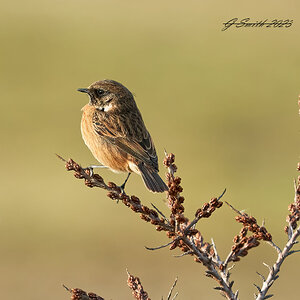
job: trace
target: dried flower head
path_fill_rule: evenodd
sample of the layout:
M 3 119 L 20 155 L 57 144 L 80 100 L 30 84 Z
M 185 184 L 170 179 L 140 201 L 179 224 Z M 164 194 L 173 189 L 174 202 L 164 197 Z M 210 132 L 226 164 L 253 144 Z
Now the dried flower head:
M 128 276 L 127 284 L 132 291 L 133 296 L 138 300 L 151 300 L 148 296 L 147 292 L 145 291 L 144 290 L 139 278 L 137 277 L 135 277 L 127 272 Z

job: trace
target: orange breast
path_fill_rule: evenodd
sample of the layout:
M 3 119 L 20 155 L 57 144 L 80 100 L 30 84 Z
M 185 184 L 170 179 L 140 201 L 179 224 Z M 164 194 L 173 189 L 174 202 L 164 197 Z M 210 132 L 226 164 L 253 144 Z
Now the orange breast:
M 93 127 L 93 116 L 95 109 L 92 105 L 86 104 L 82 109 L 83 112 L 81 122 L 81 131 L 83 139 L 85 143 L 88 147 L 96 159 L 103 165 L 107 166 L 112 170 L 116 172 L 138 172 L 137 168 L 133 165 L 132 158 L 126 153 L 114 145 L 106 141 L 103 137 L 96 133 Z

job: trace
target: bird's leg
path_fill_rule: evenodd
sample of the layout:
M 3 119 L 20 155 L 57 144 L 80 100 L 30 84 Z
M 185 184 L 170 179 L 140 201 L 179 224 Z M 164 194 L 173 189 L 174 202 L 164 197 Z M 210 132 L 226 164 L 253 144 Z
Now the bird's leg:
M 128 173 L 127 177 L 122 185 L 120 187 L 123 194 L 124 192 L 125 186 L 131 174 L 132 173 Z
M 85 170 L 89 170 L 90 174 L 90 176 L 93 176 L 94 172 L 93 171 L 94 168 L 108 168 L 107 166 L 101 165 L 91 165 L 85 168 L 82 169 Z

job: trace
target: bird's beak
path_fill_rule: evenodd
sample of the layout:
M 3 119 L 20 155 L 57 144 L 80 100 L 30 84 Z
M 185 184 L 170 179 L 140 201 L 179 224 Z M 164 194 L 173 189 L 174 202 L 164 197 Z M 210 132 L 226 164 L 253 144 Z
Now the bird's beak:
M 80 88 L 76 90 L 83 93 L 89 93 L 89 89 L 87 88 Z

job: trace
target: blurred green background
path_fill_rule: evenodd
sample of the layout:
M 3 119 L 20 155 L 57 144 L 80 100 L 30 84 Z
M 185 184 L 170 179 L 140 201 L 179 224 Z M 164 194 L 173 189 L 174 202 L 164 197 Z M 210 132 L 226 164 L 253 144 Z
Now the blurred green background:
M 70 297 L 61 286 L 78 287 L 98 293 L 106 299 L 133 299 L 126 283 L 126 267 L 133 274 L 139 276 L 152 299 L 160 299 L 162 295 L 166 296 L 174 278 L 178 276 L 179 299 L 222 299 L 212 288 L 216 283 L 202 275 L 205 269 L 187 257 L 177 259 L 171 256 L 180 253 L 166 249 L 148 253 L 143 246 L 157 246 L 168 242 L 164 233 L 159 233 L 124 206 L 109 200 L 103 190 L 87 188 L 64 169 L 63 163 L 56 158 L 54 153 L 73 158 L 85 166 L 96 162 L 82 141 L 80 131 L 81 107 L 87 103 L 87 97 L 75 91 L 80 87 L 86 87 L 94 81 L 106 78 L 120 81 L 134 93 L 145 122 L 154 139 L 159 157 L 162 177 L 164 172 L 162 165 L 163 148 L 175 153 L 178 173 L 183 179 L 186 212 L 191 218 L 198 207 L 227 188 L 225 199 L 236 207 L 254 215 L 260 222 L 264 219 L 276 242 L 281 246 L 287 240 L 283 231 L 288 204 L 293 200 L 293 178 L 297 177 L 296 164 L 299 159 L 299 120 L 297 103 L 300 81 L 299 1 L 182 1 L 102 1 L 98 0 L 32 1 L 2 1 L 0 14 L 1 60 L 1 143 L 0 276 L 1 299 L 66 299 Z M 256 271 L 267 273 L 261 262 L 273 263 L 276 252 L 264 243 L 239 262 L 233 271 L 234 287 L 240 289 L 241 299 L 251 299 L 255 289 L 251 283 L 261 283 Z M 213 237 L 223 258 L 232 246 L 232 238 L 241 228 L 234 220 L 234 213 L 225 206 L 209 219 L 200 222 L 199 229 L 208 241 Z M 294 255 L 287 260 L 282 269 L 280 278 L 272 289 L 276 299 L 298 299 L 298 294 L 290 287 L 298 283 L 299 255 Z M 222 33 L 222 23 L 234 17 L 251 17 L 252 21 L 268 19 L 295 19 L 291 28 L 232 28 Z M 138 176 L 134 175 L 128 183 L 127 192 L 138 195 L 147 206 L 152 202 L 166 212 L 163 195 L 149 193 Z M 100 172 L 108 181 L 123 182 L 125 174 L 117 175 L 105 170 Z

